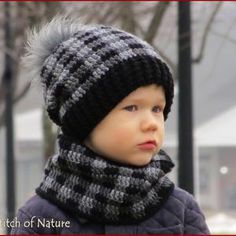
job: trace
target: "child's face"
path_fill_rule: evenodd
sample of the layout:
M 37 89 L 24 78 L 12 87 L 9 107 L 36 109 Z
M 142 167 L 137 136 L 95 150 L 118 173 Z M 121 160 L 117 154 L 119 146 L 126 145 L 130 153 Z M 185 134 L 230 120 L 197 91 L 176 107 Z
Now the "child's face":
M 153 155 L 159 151 L 162 145 L 164 136 L 164 117 L 163 112 L 165 105 L 165 96 L 163 87 L 153 84 L 143 87 L 141 87 L 131 93 L 120 102 L 92 131 L 89 136 L 85 141 L 85 144 L 94 151 L 105 156 L 110 159 L 121 163 L 134 165 L 137 166 L 147 165 L 151 160 Z

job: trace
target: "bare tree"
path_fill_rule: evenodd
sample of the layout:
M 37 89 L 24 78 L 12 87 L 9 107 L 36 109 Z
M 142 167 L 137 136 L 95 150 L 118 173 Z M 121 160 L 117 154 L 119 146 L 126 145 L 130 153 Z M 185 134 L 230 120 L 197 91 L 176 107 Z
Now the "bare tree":
M 1 43 L 4 39 L 3 25 L 4 19 L 3 12 L 2 10 L 0 17 L 1 21 L 1 25 L 2 32 L 0 33 L 0 45 L 2 53 L 8 53 L 12 57 L 13 61 L 13 85 L 13 92 L 14 96 L 13 101 L 15 105 L 19 101 L 25 96 L 28 91 L 30 86 L 30 82 L 26 82 L 23 86 L 19 87 L 19 77 L 20 65 L 19 61 L 24 49 L 25 39 L 27 29 L 38 22 L 43 18 L 44 19 L 50 18 L 57 10 L 60 4 L 53 2 L 11 2 L 10 6 L 12 18 L 11 26 L 12 40 L 13 47 L 11 50 L 7 48 L 3 48 L 4 43 Z M 0 127 L 4 125 L 4 98 L 5 94 L 3 81 L 1 76 L 0 81 Z M 5 9 L 3 3 L 1 3 L 1 9 Z M 2 72 L 3 68 L 0 67 L 0 75 Z
M 20 66 L 20 58 L 23 53 L 25 41 L 26 41 L 26 31 L 31 27 L 37 25 L 42 19 L 46 20 L 50 18 L 57 13 L 60 8 L 60 4 L 57 2 L 11 2 L 10 8 L 12 17 L 11 28 L 12 33 L 13 47 L 11 50 L 7 48 L 3 48 L 4 43 L 1 43 L 4 38 L 4 32 L 1 32 L 0 37 L 0 41 L 1 52 L 7 53 L 12 57 L 13 65 L 13 82 L 12 80 L 13 88 L 13 103 L 15 104 L 21 100 L 25 96 L 29 90 L 30 86 L 30 81 L 26 82 L 21 87 L 19 82 Z M 47 156 L 54 151 L 54 144 L 55 135 L 52 131 L 52 124 L 46 122 L 48 119 L 45 113 L 42 118 L 44 122 L 43 130 L 44 138 L 44 156 Z M 0 128 L 4 125 L 5 121 L 4 116 L 5 112 L 5 108 L 4 99 L 5 95 L 4 86 L 2 78 L 0 78 Z M 4 16 L 0 14 L 1 22 L 5 21 L 4 20 Z M 2 72 L 3 68 L 0 67 L 0 75 Z M 3 9 L 3 5 L 1 2 L 1 9 Z M 3 27 L 0 28 L 3 29 Z

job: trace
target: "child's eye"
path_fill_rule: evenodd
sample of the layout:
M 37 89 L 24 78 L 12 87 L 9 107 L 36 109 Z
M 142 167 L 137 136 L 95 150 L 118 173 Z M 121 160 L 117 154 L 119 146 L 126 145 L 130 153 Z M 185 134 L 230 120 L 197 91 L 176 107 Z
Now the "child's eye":
M 137 111 L 138 108 L 137 105 L 130 105 L 123 108 L 126 110 L 132 112 Z
M 162 112 L 162 108 L 159 106 L 154 106 L 153 108 L 153 112 L 157 113 Z

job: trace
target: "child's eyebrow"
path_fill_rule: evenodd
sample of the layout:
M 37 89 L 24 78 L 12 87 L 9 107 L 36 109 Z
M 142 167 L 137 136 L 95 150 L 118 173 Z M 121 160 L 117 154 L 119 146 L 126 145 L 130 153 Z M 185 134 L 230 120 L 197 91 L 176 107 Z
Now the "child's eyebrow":
M 131 96 L 130 98 L 126 98 L 128 99 L 123 102 L 130 102 L 139 103 L 143 103 L 147 101 L 147 99 L 145 98 L 137 98 L 133 97 L 133 99 Z M 155 99 L 155 102 L 162 103 L 166 104 L 164 103 L 166 103 L 166 99 L 163 97 L 157 97 L 157 99 Z

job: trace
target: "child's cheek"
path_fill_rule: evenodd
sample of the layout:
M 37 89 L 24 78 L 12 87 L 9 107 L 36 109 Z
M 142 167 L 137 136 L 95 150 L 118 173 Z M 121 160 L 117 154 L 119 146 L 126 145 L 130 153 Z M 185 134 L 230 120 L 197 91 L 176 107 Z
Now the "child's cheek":
M 113 136 L 114 136 L 113 138 L 115 139 L 117 144 L 121 143 L 120 144 L 128 141 L 132 141 L 130 140 L 131 136 L 131 133 L 128 128 L 124 129 L 116 128 L 115 130 L 114 128 Z

